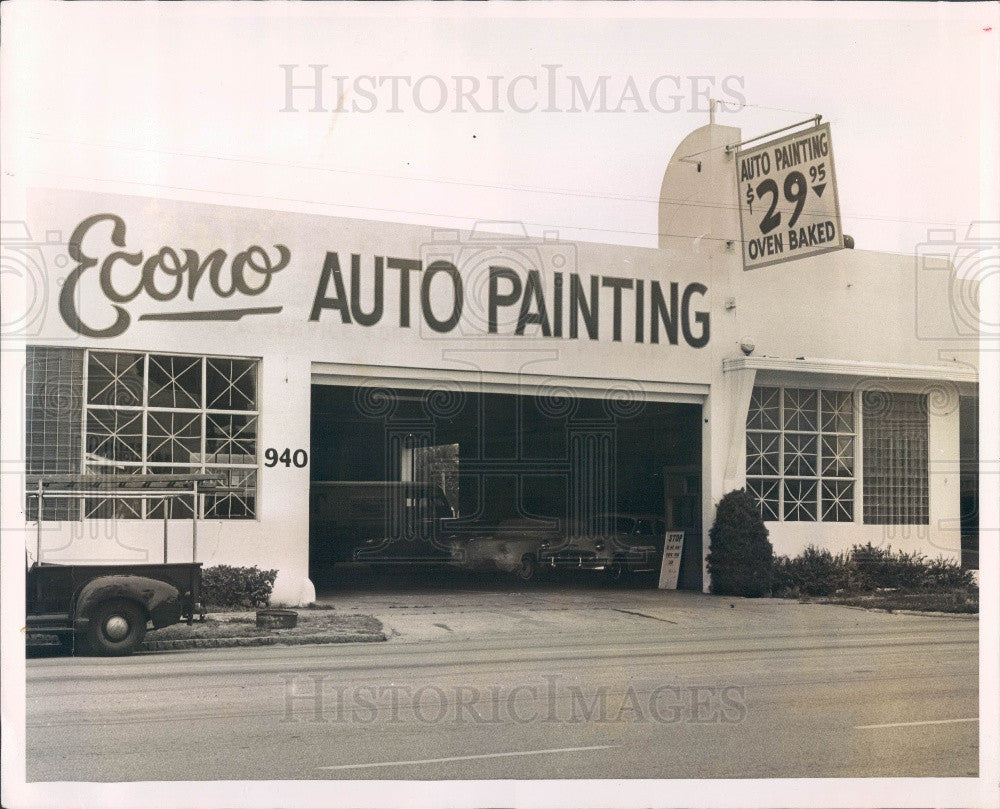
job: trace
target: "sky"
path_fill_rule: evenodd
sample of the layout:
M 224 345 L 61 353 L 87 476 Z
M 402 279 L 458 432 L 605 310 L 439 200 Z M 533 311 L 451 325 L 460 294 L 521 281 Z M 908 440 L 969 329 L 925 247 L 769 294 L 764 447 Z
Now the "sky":
M 30 36 L 6 48 L 4 149 L 7 211 L 16 209 L 20 189 L 33 185 L 80 188 L 464 228 L 479 222 L 519 220 L 530 233 L 557 230 L 561 238 L 655 246 L 659 189 L 666 163 L 685 134 L 708 121 L 707 95 L 723 101 L 716 120 L 742 129 L 744 139 L 821 114 L 832 130 L 844 231 L 862 248 L 909 254 L 935 230 L 955 230 L 961 238 L 975 220 L 998 220 L 998 33 L 996 4 L 766 4 L 428 6 L 164 4 L 38 6 L 13 2 L 3 12 L 30 17 Z M 456 76 L 478 82 L 479 112 L 455 93 Z M 306 85 L 315 78 L 313 65 L 323 65 L 321 112 L 310 88 L 287 91 L 288 80 Z M 609 92 L 602 112 L 582 100 L 603 77 Z M 491 105 L 491 81 L 500 89 L 499 104 Z M 381 77 L 374 99 L 362 93 Z M 631 85 L 638 95 L 619 103 Z M 343 111 L 334 110 L 341 90 Z

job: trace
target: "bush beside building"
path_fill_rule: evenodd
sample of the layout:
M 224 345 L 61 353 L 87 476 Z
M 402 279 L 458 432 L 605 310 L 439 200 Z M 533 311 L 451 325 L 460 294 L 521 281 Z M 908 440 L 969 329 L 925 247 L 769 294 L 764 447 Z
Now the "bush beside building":
M 771 592 L 773 549 L 768 538 L 768 531 L 762 520 L 754 498 L 744 489 L 728 492 L 719 502 L 714 523 L 710 531 L 710 549 L 707 559 L 712 592 L 717 594 L 755 597 L 768 596 Z

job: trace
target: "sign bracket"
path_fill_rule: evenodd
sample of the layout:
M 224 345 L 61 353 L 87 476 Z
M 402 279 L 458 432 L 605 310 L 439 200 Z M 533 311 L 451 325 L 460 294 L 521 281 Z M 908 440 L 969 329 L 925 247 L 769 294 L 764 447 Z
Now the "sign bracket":
M 728 155 L 734 150 L 742 146 L 800 126 L 811 124 L 817 125 L 821 123 L 822 117 L 821 113 L 804 120 L 748 139 L 746 139 L 734 144 L 725 146 L 725 151 Z

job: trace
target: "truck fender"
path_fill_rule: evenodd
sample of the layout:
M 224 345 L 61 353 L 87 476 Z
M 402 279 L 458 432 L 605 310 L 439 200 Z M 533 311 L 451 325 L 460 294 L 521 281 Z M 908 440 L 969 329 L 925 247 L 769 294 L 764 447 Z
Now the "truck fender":
M 78 629 L 85 628 L 89 620 L 88 616 L 99 603 L 112 599 L 128 600 L 139 604 L 145 611 L 155 628 L 176 623 L 181 616 L 181 595 L 179 590 L 167 582 L 142 576 L 115 574 L 95 578 L 82 587 L 76 597 L 73 610 L 74 626 Z

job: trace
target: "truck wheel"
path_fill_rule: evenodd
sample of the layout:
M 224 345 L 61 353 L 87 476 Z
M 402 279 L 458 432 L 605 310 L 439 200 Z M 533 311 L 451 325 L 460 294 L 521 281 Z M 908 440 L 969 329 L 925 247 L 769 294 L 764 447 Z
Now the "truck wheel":
M 142 641 L 146 627 L 146 617 L 142 609 L 134 603 L 126 600 L 111 600 L 100 603 L 91 614 L 86 633 L 86 640 L 89 650 L 96 654 L 104 656 L 130 655 Z
M 537 568 L 536 558 L 530 554 L 525 554 L 521 559 L 520 566 L 514 571 L 517 578 L 521 581 L 528 581 L 534 578 Z

